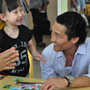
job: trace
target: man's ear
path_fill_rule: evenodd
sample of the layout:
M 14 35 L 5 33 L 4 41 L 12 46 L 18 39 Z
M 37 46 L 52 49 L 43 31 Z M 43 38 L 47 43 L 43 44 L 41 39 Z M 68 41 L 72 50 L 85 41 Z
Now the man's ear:
M 78 42 L 79 41 L 79 37 L 75 37 L 77 38 L 72 38 L 72 43 L 74 44 Z
M 0 14 L 0 19 L 4 21 L 6 21 L 5 15 L 4 14 Z

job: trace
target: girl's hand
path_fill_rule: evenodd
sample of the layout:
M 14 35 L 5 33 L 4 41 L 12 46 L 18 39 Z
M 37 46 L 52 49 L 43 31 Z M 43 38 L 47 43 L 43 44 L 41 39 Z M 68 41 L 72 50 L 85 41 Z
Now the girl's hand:
M 38 61 L 42 61 L 43 65 L 46 61 L 37 51 L 35 54 L 35 59 L 40 60 Z

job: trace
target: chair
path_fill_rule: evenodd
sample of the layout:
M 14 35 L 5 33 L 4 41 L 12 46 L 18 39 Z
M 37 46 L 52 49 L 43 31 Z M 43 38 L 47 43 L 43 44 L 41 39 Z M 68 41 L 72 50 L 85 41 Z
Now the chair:
M 27 51 L 29 60 L 30 66 L 29 71 L 30 75 L 29 78 L 33 78 L 33 58 L 28 49 Z
M 86 4 L 85 10 L 84 8 L 82 11 L 82 13 L 87 16 L 90 16 L 90 4 Z
M 5 24 L 5 22 L 1 20 L 0 21 L 0 31 L 2 29 Z

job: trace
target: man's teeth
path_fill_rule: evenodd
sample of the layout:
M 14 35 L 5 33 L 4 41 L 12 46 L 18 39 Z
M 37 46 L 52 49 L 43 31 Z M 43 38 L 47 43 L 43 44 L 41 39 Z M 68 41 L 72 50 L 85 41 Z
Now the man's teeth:
M 58 44 L 53 44 L 56 45 Z

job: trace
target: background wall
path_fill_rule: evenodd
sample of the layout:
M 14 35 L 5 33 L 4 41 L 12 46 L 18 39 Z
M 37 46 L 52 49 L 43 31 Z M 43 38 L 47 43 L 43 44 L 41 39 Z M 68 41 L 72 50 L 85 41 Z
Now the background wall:
M 68 11 L 68 0 L 61 0 L 61 13 L 63 13 L 67 11 Z
M 67 6 L 68 8 L 67 3 L 68 0 L 49 0 L 50 3 L 49 4 L 47 10 L 48 18 L 50 21 L 51 25 L 50 30 L 52 30 L 52 26 L 54 23 L 56 19 L 57 15 L 58 15 L 62 13 L 67 11 Z M 32 20 L 31 12 L 29 13 L 28 13 L 27 17 L 28 15 L 28 20 L 30 29 L 33 29 L 33 25 Z M 29 1 L 31 0 L 27 0 L 29 6 Z

